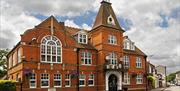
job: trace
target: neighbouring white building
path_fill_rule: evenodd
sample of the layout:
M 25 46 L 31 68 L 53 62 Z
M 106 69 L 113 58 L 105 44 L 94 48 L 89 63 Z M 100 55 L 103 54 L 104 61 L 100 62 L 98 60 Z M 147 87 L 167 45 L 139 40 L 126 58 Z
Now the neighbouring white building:
M 176 74 L 176 76 L 175 80 L 177 85 L 180 85 L 180 72 L 179 70 Z
M 159 87 L 166 87 L 166 66 L 160 65 L 156 67 L 156 69 L 159 81 L 158 84 L 159 82 Z

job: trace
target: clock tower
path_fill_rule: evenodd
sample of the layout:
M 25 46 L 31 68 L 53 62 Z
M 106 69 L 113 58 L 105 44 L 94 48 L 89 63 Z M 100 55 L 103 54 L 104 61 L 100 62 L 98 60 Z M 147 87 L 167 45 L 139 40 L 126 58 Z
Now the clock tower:
M 97 15 L 92 29 L 90 32 L 90 41 L 93 46 L 98 50 L 98 58 L 97 63 L 98 73 L 98 86 L 99 84 L 98 90 L 115 91 L 123 90 L 122 89 L 122 77 L 123 73 L 122 71 L 123 67 L 122 66 L 123 48 L 123 34 L 124 30 L 121 28 L 114 12 L 111 6 L 111 3 L 106 1 L 102 1 L 101 4 L 100 8 Z

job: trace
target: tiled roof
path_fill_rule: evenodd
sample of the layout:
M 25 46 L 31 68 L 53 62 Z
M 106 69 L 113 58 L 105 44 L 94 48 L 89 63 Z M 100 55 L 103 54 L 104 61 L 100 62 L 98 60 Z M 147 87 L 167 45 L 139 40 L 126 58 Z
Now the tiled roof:
M 138 54 L 136 55 L 148 56 L 146 54 L 142 52 L 139 48 L 135 47 L 135 50 L 130 50 L 124 49 L 124 51 L 123 49 L 124 53 L 131 54 Z

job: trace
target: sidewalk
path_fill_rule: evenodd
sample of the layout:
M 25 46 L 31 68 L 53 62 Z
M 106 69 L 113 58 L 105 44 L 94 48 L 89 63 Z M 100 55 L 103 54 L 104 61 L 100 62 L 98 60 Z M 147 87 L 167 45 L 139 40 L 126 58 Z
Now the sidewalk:
M 155 89 L 150 90 L 152 91 L 162 91 L 166 89 L 167 88 L 157 88 Z

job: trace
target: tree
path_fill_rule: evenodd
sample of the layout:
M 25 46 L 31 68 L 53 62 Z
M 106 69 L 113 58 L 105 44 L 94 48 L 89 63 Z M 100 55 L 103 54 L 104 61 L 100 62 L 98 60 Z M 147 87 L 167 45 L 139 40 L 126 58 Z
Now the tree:
M 176 77 L 176 73 L 172 73 L 168 75 L 167 78 L 168 83 L 169 82 L 174 81 L 175 77 Z
M 8 51 L 6 50 L 0 49 L 0 78 L 4 76 L 5 74 L 6 76 L 7 70 L 7 61 L 6 57 L 8 53 Z

